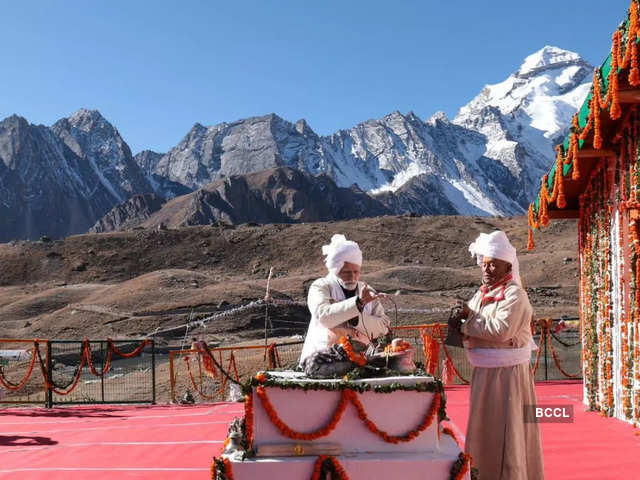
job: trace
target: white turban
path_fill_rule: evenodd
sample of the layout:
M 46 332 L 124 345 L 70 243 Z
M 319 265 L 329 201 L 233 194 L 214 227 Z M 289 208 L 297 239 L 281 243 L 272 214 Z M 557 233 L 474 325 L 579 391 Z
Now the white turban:
M 322 246 L 322 253 L 326 256 L 325 263 L 327 268 L 335 277 L 343 267 L 345 262 L 362 265 L 362 253 L 357 243 L 352 241 L 346 240 L 345 236 L 341 234 L 334 234 L 329 245 Z
M 472 256 L 476 256 L 478 265 L 481 265 L 484 257 L 502 260 L 512 264 L 512 276 L 515 282 L 522 286 L 519 271 L 519 264 L 515 248 L 511 244 L 503 231 L 495 231 L 489 234 L 481 233 L 469 247 Z

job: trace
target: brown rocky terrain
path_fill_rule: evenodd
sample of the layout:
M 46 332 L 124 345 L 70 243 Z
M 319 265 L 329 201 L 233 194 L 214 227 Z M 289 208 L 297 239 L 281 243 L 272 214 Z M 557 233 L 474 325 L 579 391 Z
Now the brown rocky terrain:
M 282 302 L 269 306 L 270 336 L 304 333 L 309 316 L 304 304 L 306 288 L 313 279 L 325 274 L 320 248 L 337 232 L 359 242 L 364 253 L 363 277 L 376 288 L 393 295 L 399 310 L 398 323 L 409 324 L 446 320 L 447 312 L 457 297 L 469 299 L 479 284 L 479 271 L 467 250 L 469 243 L 480 233 L 503 228 L 519 251 L 522 275 L 537 316 L 576 316 L 578 307 L 577 272 L 577 234 L 575 221 L 556 221 L 542 234 L 537 234 L 535 251 L 526 252 L 526 221 L 524 217 L 505 218 L 446 216 L 384 216 L 340 222 L 226 226 L 199 226 L 174 229 L 135 230 L 115 233 L 75 235 L 62 241 L 38 242 L 18 241 L 0 245 L 0 324 L 6 338 L 118 338 L 146 336 L 156 331 L 167 331 L 157 337 L 160 342 L 176 343 L 186 333 L 182 325 L 191 319 L 205 318 L 264 298 L 269 268 L 275 269 L 271 284 L 273 298 Z M 199 336 L 223 343 L 262 338 L 266 307 L 262 305 L 214 319 L 192 331 Z

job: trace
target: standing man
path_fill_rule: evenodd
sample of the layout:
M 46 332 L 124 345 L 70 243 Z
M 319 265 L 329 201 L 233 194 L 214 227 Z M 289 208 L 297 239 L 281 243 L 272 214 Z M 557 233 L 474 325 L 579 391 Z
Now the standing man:
M 326 276 L 316 280 L 311 284 L 308 294 L 308 307 L 312 315 L 300 359 L 300 365 L 312 354 L 336 343 L 342 335 L 349 335 L 354 339 L 366 344 L 389 331 L 390 321 L 378 299 L 378 294 L 365 283 L 359 281 L 362 262 L 362 253 L 357 243 L 346 239 L 344 235 L 334 234 L 331 239 L 331 244 L 322 246 L 322 252 L 326 257 L 325 262 L 328 272 Z
M 482 286 L 466 306 L 461 304 L 459 313 L 450 328 L 459 328 L 463 336 L 468 359 L 473 367 L 469 416 L 467 428 L 466 448 L 479 472 L 480 480 L 540 480 L 544 479 L 541 442 L 537 423 L 527 423 L 524 409 L 534 409 L 536 401 L 533 378 L 530 367 L 531 351 L 536 349 L 530 329 L 532 308 L 521 283 L 516 251 L 503 231 L 496 231 L 489 234 L 480 234 L 468 249 L 482 268 Z

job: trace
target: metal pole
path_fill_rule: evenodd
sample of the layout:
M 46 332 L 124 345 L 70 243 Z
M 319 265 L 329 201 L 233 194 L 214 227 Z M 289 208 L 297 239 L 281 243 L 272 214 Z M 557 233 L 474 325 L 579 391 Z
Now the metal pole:
M 46 369 L 48 380 L 49 387 L 47 387 L 46 396 L 46 408 L 52 408 L 53 402 L 53 398 L 52 385 L 53 381 L 52 376 L 52 360 L 51 341 L 47 340 L 47 352 Z
M 155 349 L 155 340 L 153 339 L 151 340 L 152 358 L 152 404 L 156 404 L 156 372 Z
M 544 355 L 545 375 L 545 381 L 548 380 L 548 369 L 547 350 L 548 336 L 545 330 L 544 332 Z
M 171 401 L 173 402 L 177 401 L 175 399 L 174 382 L 175 384 L 174 367 L 174 356 L 173 351 L 169 351 L 169 357 L 170 379 L 170 389 Z
M 104 347 L 104 343 L 101 339 L 100 343 L 101 349 L 102 364 L 101 377 L 101 398 L 103 403 L 105 402 L 104 387 L 104 381 L 105 373 L 104 375 L 105 362 Z

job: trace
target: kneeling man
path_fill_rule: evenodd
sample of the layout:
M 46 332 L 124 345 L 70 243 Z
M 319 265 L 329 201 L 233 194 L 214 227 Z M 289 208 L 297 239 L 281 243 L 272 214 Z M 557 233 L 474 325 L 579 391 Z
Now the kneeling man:
M 322 247 L 322 253 L 326 256 L 325 263 L 329 273 L 325 277 L 315 280 L 310 287 L 308 294 L 308 305 L 311 315 L 311 319 L 300 359 L 300 365 L 311 355 L 337 342 L 342 335 L 349 335 L 355 340 L 368 344 L 374 339 L 388 332 L 390 321 L 378 299 L 378 294 L 365 283 L 359 281 L 362 262 L 362 253 L 357 243 L 346 240 L 344 235 L 336 234 L 332 236 L 331 243 Z

